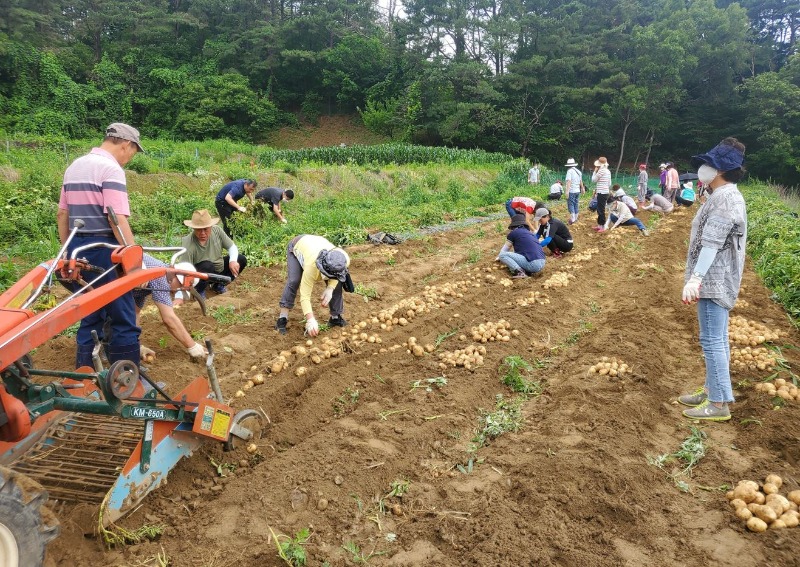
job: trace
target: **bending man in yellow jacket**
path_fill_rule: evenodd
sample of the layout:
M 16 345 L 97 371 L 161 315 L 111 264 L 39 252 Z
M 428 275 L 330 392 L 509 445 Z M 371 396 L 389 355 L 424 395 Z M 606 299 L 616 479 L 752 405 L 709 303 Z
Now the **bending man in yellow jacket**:
M 287 248 L 287 281 L 280 300 L 280 314 L 275 327 L 282 334 L 286 334 L 289 310 L 293 308 L 299 288 L 301 307 L 306 320 L 305 332 L 312 337 L 319 333 L 319 326 L 312 309 L 311 297 L 314 283 L 319 280 L 323 280 L 326 286 L 321 296 L 321 305 L 330 309 L 331 316 L 328 323 L 332 327 L 344 327 L 347 323 L 342 316 L 344 308 L 342 292 L 344 281 L 352 286 L 348 271 L 350 259 L 345 251 L 335 246 L 324 237 L 313 235 L 298 235 L 290 241 Z

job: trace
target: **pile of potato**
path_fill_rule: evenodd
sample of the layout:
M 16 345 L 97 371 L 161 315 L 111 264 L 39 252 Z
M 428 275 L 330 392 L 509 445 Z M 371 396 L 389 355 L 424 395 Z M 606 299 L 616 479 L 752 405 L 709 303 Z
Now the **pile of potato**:
M 503 286 L 507 288 L 513 285 L 513 283 L 511 279 L 507 278 L 502 278 L 498 283 Z
M 740 298 L 736 300 L 734 308 L 747 308 L 750 304 L 745 300 L 741 298 Z
M 763 324 L 748 320 L 740 316 L 735 316 L 730 318 L 729 323 L 729 342 L 734 345 L 747 346 L 754 347 L 765 342 L 774 341 L 786 335 L 786 333 L 780 330 L 772 330 Z
M 426 353 L 431 353 L 435 350 L 435 346 L 432 344 L 425 344 L 424 346 L 417 344 L 417 340 L 416 337 L 410 336 L 405 344 L 403 345 L 407 347 L 407 353 L 412 354 L 416 357 L 420 357 Z
M 443 368 L 460 366 L 469 370 L 475 367 L 483 364 L 486 353 L 486 347 L 481 345 L 469 345 L 463 349 L 443 352 L 439 356 L 440 361 L 439 366 L 442 370 Z
M 743 371 L 745 370 L 756 371 L 754 370 L 769 371 L 773 371 L 777 362 L 768 349 L 761 347 L 756 348 L 748 346 L 740 349 L 735 347 L 731 348 L 731 369 Z
M 545 281 L 541 286 L 545 289 L 567 287 L 570 280 L 575 279 L 575 277 L 573 274 L 565 272 L 556 272 Z
M 578 253 L 570 253 L 567 257 L 567 261 L 570 263 L 575 263 L 587 261 L 591 260 L 592 256 L 598 253 L 600 249 L 593 247 Z
M 463 297 L 463 293 L 469 286 L 471 282 L 464 280 L 444 283 L 440 286 L 425 286 L 423 293 L 423 297 L 428 305 L 432 307 L 444 307 L 454 299 Z M 481 284 L 473 284 L 478 286 Z
M 782 378 L 774 379 L 774 382 L 767 382 L 759 383 L 754 386 L 755 390 L 769 395 L 773 397 L 779 397 L 787 401 L 796 401 L 800 402 L 800 389 L 796 387 L 793 383 L 789 382 Z
M 370 322 L 374 325 L 379 325 L 382 330 L 391 330 L 394 325 L 399 325 L 404 326 L 417 315 L 426 312 L 430 311 L 430 307 L 424 299 L 413 296 L 403 300 L 396 304 L 373 315 Z
M 537 291 L 530 291 L 527 297 L 517 299 L 516 304 L 520 306 L 525 307 L 537 304 L 545 305 L 550 304 L 550 300 L 547 294 Z
M 472 339 L 482 343 L 491 342 L 508 342 L 512 336 L 519 336 L 519 331 L 511 328 L 511 324 L 507 321 L 502 319 L 497 322 L 488 322 L 471 328 Z
M 726 495 L 738 518 L 746 522 L 747 528 L 754 532 L 763 532 L 767 529 L 779 529 L 796 527 L 800 522 L 800 514 L 797 509 L 800 504 L 800 490 L 790 491 L 786 497 L 778 493 L 783 483 L 781 476 L 771 474 L 766 477 L 764 484 L 760 487 L 755 481 L 747 480 L 740 481 L 735 488 Z
M 622 360 L 615 357 L 611 357 L 603 356 L 599 362 L 589 368 L 589 374 L 607 375 L 613 377 L 622 376 L 627 373 L 632 373 L 632 368 Z

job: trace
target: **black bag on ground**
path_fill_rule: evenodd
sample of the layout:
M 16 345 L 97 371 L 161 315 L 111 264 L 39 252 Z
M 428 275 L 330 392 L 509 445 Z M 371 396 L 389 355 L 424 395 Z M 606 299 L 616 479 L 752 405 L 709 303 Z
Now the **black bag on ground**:
M 342 283 L 342 287 L 344 291 L 351 293 L 355 292 L 355 286 L 353 281 L 349 273 L 347 273 L 346 278 L 346 280 Z
M 383 244 L 396 245 L 401 243 L 401 240 L 397 237 L 391 234 L 383 232 L 377 232 L 372 234 L 368 234 L 367 239 L 370 243 L 378 245 L 379 244 Z

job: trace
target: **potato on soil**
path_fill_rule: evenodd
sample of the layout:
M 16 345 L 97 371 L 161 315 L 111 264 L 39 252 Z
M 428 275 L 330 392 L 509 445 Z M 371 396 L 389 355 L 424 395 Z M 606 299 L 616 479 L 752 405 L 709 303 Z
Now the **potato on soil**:
M 746 521 L 753 517 L 752 512 L 745 507 L 741 507 L 736 510 L 735 515 L 740 519 Z
M 753 512 L 756 516 L 768 524 L 776 520 L 778 516 L 774 509 L 768 506 L 764 505 L 758 505 Z
M 751 517 L 747 522 L 747 528 L 751 531 L 758 533 L 766 531 L 768 525 L 764 521 L 756 517 Z
M 747 504 L 744 500 L 737 498 L 734 499 L 729 502 L 731 506 L 738 510 L 738 509 L 743 507 L 747 508 Z
M 764 480 L 764 484 L 774 484 L 776 488 L 780 488 L 783 484 L 783 479 L 775 474 L 771 474 Z
M 781 520 L 779 519 L 774 520 L 769 526 L 770 529 L 783 529 L 787 527 L 785 523 Z
M 792 528 L 797 527 L 800 522 L 798 518 L 797 514 L 785 513 L 778 519 L 783 522 L 787 528 Z
M 800 506 L 800 490 L 793 490 L 788 493 L 787 497 L 790 501 L 799 506 Z

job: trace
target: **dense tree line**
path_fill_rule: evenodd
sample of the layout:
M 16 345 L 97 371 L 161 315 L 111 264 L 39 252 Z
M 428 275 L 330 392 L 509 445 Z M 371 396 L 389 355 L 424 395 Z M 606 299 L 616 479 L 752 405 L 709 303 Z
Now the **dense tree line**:
M 796 0 L 627 0 L 385 0 L 377 4 L 367 0 L 4 0 L 0 5 L 0 127 L 8 132 L 81 136 L 94 134 L 109 121 L 125 120 L 138 125 L 146 135 L 191 139 L 218 137 L 259 140 L 267 131 L 301 119 L 314 121 L 323 113 L 360 113 L 368 127 L 401 141 L 502 151 L 550 163 L 560 162 L 567 155 L 606 153 L 616 164 L 681 158 L 730 134 L 747 142 L 752 172 L 795 185 L 800 177 L 800 58 L 796 54 L 800 9 Z

